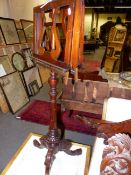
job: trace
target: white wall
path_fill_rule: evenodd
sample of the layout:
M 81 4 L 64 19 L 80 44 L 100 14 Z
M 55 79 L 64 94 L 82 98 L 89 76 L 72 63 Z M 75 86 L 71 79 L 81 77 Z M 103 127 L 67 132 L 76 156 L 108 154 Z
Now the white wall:
M 36 5 L 40 5 L 47 1 L 48 0 L 0 0 L 0 16 L 3 17 L 7 17 L 15 19 L 24 19 L 33 20 L 33 7 L 38 6 Z
M 92 9 L 89 9 L 85 8 L 85 12 L 84 23 L 84 35 L 88 35 L 88 38 L 90 38 L 91 30 L 92 14 Z
M 8 14 L 10 13 L 9 9 L 8 0 L 0 0 L 0 17 L 7 17 L 7 19 L 10 15 Z

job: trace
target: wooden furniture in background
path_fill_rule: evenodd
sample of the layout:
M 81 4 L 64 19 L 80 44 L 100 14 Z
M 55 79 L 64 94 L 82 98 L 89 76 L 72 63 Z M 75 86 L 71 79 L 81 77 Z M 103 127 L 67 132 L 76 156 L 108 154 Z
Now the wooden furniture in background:
M 109 21 L 105 23 L 101 26 L 100 27 L 100 35 L 99 36 L 100 40 L 102 40 L 105 46 L 106 44 L 107 46 L 108 40 L 110 29 L 116 24 L 114 22 L 110 21 Z
M 85 40 L 84 43 L 84 52 L 91 52 L 91 51 L 95 52 L 96 46 L 96 39 L 91 39 L 93 40 L 89 39 L 91 40 Z
M 85 79 L 78 79 L 77 83 L 74 84 L 72 78 L 68 79 L 68 84 L 63 86 L 63 94 L 61 99 L 63 104 L 64 108 L 72 110 L 84 111 L 87 112 L 99 114 L 102 114 L 103 103 L 105 98 L 114 97 L 122 98 L 131 99 L 131 89 L 118 83 L 114 83 L 114 85 L 112 80 L 112 84 L 107 82 L 108 81 L 101 81 L 102 78 L 97 79 L 97 76 L 93 75 L 92 76 L 88 74 L 87 78 Z M 96 80 L 95 78 L 96 76 Z
M 109 34 L 107 47 L 102 61 L 101 67 L 104 67 L 106 72 L 120 72 L 120 67 L 121 61 L 123 54 L 123 49 L 125 42 L 127 31 L 126 27 L 121 24 L 118 24 L 111 28 L 111 29 Z

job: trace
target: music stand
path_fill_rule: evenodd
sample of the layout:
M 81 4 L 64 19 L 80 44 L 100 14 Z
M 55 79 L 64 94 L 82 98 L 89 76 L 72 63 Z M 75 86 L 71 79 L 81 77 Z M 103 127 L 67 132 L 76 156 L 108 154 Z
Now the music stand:
M 55 158 L 55 154 L 59 151 L 63 151 L 70 155 L 77 155 L 81 154 L 81 149 L 74 150 L 70 150 L 71 146 L 71 142 L 60 138 L 58 131 L 57 125 L 56 102 L 56 94 L 57 78 L 56 74 L 58 73 L 67 78 L 68 79 L 69 72 L 73 72 L 75 77 L 76 77 L 77 70 L 78 66 L 82 63 L 83 59 L 83 43 L 84 29 L 83 25 L 84 21 L 84 0 L 54 0 L 41 5 L 34 8 L 34 54 L 36 61 L 40 64 L 45 65 L 51 69 L 51 77 L 49 78 L 50 92 L 51 110 L 50 123 L 49 130 L 46 136 L 42 136 L 39 141 L 34 140 L 34 145 L 40 148 L 46 147 L 48 150 L 45 161 L 46 171 L 45 169 L 45 174 L 48 175 L 50 171 L 51 165 Z

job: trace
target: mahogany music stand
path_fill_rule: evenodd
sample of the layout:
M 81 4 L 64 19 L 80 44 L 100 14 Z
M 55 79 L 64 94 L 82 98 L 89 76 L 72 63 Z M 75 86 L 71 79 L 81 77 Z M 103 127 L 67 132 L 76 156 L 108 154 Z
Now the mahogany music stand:
M 34 7 L 34 55 L 36 59 L 39 64 L 43 64 L 51 69 L 51 76 L 49 79 L 50 89 L 51 111 L 49 131 L 47 135 L 40 138 L 39 142 L 36 140 L 34 140 L 34 145 L 40 148 L 46 147 L 48 150 L 45 161 L 46 170 L 44 174 L 49 175 L 50 169 L 54 159 L 55 159 L 55 154 L 59 151 L 63 151 L 70 155 L 77 155 L 81 154 L 82 150 L 81 149 L 73 150 L 75 151 L 70 150 L 72 143 L 64 139 L 62 141 L 59 135 L 57 125 L 56 102 L 56 90 L 57 82 L 56 72 L 64 76 L 68 79 L 69 71 L 74 73 L 78 72 L 76 70 L 79 64 L 81 64 L 83 59 L 83 32 L 84 26 L 83 28 L 84 18 L 84 4 L 83 0 L 56 0 L 45 4 L 41 6 Z M 51 22 L 47 21 L 49 17 Z

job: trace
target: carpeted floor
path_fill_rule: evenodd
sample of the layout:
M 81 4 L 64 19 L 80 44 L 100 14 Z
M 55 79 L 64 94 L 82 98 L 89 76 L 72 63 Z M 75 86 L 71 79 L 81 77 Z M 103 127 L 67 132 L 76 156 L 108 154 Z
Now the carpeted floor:
M 39 100 L 35 100 L 31 102 L 29 106 L 17 115 L 17 118 L 21 118 L 19 119 L 24 120 L 32 122 L 41 124 L 45 125 L 49 125 L 50 113 L 50 102 Z M 57 112 L 60 116 L 60 109 L 61 111 L 60 104 L 58 104 L 57 107 L 58 111 L 57 109 Z
M 85 72 L 91 72 L 98 71 L 99 67 L 100 69 L 101 61 L 99 60 L 86 60 L 82 65 L 82 71 Z
M 95 118 L 100 119 L 102 115 L 85 112 L 79 111 L 69 111 L 67 110 L 63 112 L 61 112 L 61 108 L 60 104 L 57 104 L 57 113 L 58 123 L 60 127 L 61 128 L 69 130 L 74 131 L 91 134 L 96 134 L 96 130 L 94 129 L 91 130 L 89 126 L 80 120 L 80 118 L 84 116 L 85 117 Z M 49 125 L 50 117 L 50 103 L 46 101 L 36 100 L 34 100 L 29 106 L 16 116 L 18 117 L 16 118 L 21 118 L 19 119 L 24 120 L 36 123 L 45 125 Z M 78 116 L 80 117 L 77 117 Z

